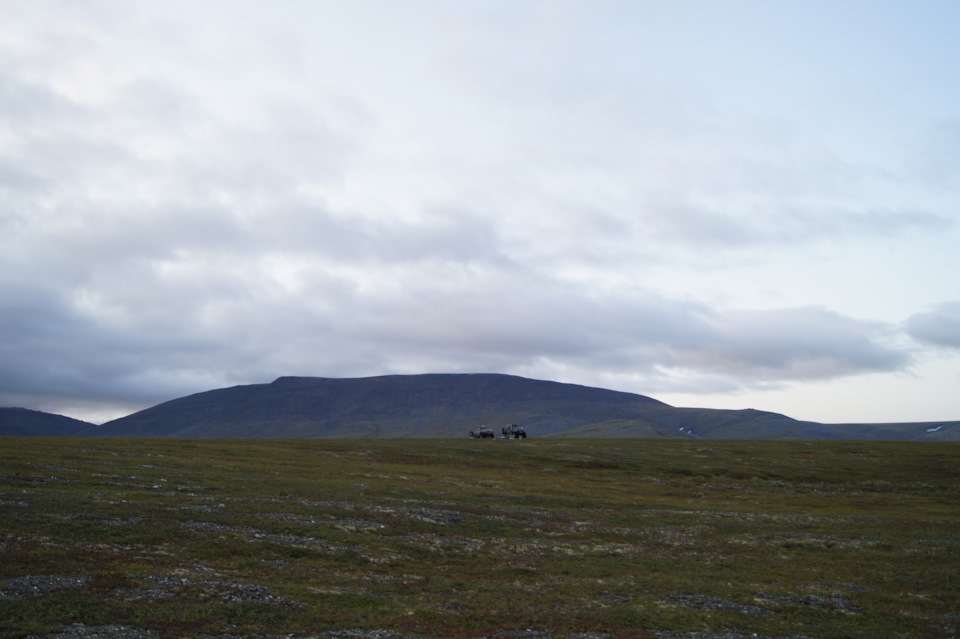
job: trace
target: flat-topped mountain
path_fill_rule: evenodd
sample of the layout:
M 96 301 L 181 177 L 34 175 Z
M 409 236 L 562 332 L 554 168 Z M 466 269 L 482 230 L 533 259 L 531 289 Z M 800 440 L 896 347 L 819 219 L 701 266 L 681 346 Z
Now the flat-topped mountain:
M 530 436 L 601 437 L 675 437 L 721 439 L 799 439 L 846 438 L 916 440 L 960 440 L 960 422 L 841 425 L 799 421 L 780 414 L 749 409 L 739 410 L 677 408 L 643 395 L 500 374 L 427 374 L 352 378 L 281 377 L 274 382 L 219 389 L 172 400 L 85 431 L 84 435 L 134 437 L 338 438 L 434 438 L 465 437 L 470 429 L 485 424 L 498 429 L 510 423 L 522 423 Z
M 269 384 L 245 385 L 205 392 L 168 402 L 105 424 L 89 434 L 129 436 L 235 437 L 464 437 L 471 427 L 483 424 L 498 426 L 519 421 L 534 428 L 538 435 L 553 434 L 611 419 L 633 421 L 647 407 L 667 405 L 645 396 L 600 389 L 494 374 L 431 374 L 386 376 L 350 379 L 330 378 L 282 377 Z

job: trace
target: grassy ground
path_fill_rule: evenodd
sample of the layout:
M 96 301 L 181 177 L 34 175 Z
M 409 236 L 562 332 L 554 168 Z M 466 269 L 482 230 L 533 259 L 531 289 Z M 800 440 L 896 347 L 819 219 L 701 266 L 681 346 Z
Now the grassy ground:
M 957 634 L 960 588 L 960 445 L 853 442 L 730 442 L 675 440 L 307 440 L 263 441 L 0 438 L 0 636 L 43 635 L 63 626 L 121 624 L 168 637 L 208 635 L 319 635 L 334 631 L 383 629 L 409 637 L 692 637 L 694 632 L 752 636 L 861 637 L 948 637 Z

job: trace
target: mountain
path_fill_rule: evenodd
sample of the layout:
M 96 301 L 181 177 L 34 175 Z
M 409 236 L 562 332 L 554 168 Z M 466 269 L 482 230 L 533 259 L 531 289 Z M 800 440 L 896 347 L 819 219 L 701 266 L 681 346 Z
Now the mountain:
M 55 414 L 21 408 L 9 407 L 0 407 L 0 435 L 23 436 L 64 436 L 75 435 L 88 429 L 95 428 L 94 424 Z
M 105 424 L 89 434 L 121 436 L 256 437 L 464 437 L 471 427 L 483 424 L 499 426 L 515 422 L 536 428 L 539 435 L 556 433 L 595 422 L 597 414 L 606 419 L 632 419 L 647 406 L 667 406 L 648 397 L 600 389 L 493 374 L 457 375 L 428 375 L 386 376 L 354 379 L 281 377 L 272 383 L 241 386 L 210 391 L 167 402 Z
M 344 438 L 432 438 L 465 437 L 471 428 L 485 424 L 497 428 L 512 423 L 522 423 L 530 436 L 593 437 L 675 437 L 717 439 L 835 439 L 960 440 L 960 422 L 909 424 L 856 424 L 834 425 L 800 421 L 779 414 L 751 409 L 739 410 L 677 408 L 642 395 L 500 374 L 425 374 L 346 379 L 338 378 L 282 377 L 273 382 L 213 390 L 169 401 L 89 430 L 84 435 L 131 437 Z

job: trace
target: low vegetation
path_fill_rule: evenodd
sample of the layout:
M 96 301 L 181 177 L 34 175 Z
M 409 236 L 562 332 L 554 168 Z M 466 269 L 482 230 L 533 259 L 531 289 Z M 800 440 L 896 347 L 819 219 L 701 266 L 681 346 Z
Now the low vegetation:
M 770 442 L 663 440 L 226 440 L 27 438 L 0 438 L 0 635 L 7 637 L 78 636 L 77 628 L 101 628 L 101 635 L 146 637 L 225 636 L 626 638 L 633 637 L 946 637 L 956 635 L 960 618 L 960 443 Z

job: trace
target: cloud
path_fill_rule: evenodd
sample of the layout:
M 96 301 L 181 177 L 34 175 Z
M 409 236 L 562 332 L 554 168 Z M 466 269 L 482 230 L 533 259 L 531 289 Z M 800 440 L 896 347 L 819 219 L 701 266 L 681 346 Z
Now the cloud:
M 6 387 L 22 392 L 56 387 L 85 392 L 160 398 L 197 380 L 213 384 L 246 383 L 284 374 L 354 375 L 399 372 L 494 370 L 509 372 L 564 369 L 569 376 L 587 376 L 592 369 L 641 378 L 653 388 L 670 380 L 721 377 L 742 388 L 902 369 L 909 361 L 905 354 L 885 344 L 888 328 L 879 323 L 855 320 L 820 308 L 783 309 L 770 311 L 714 310 L 702 304 L 652 296 L 621 301 L 595 297 L 587 291 L 510 263 L 455 261 L 412 252 L 402 261 L 357 262 L 268 254 L 205 256 L 165 266 L 144 264 L 98 275 L 86 288 L 31 295 L 6 289 L 4 297 L 5 334 L 11 336 L 4 353 Z M 141 386 L 144 376 L 168 382 Z
M 542 269 L 508 251 L 490 218 L 451 211 L 439 212 L 414 221 L 372 222 L 344 219 L 322 210 L 280 206 L 245 219 L 225 211 L 159 211 L 148 217 L 119 218 L 109 233 L 100 226 L 56 238 L 58 250 L 39 279 L 29 272 L 11 270 L 1 279 L 5 342 L 0 386 L 9 393 L 42 395 L 57 387 L 64 396 L 96 396 L 128 401 L 158 400 L 215 386 L 263 381 L 285 374 L 345 376 L 442 371 L 502 371 L 583 381 L 602 369 L 608 376 L 634 380 L 645 389 L 725 385 L 742 389 L 903 369 L 909 356 L 886 343 L 892 329 L 882 323 L 858 320 L 818 307 L 766 310 L 720 309 L 639 289 L 614 294 Z M 131 241 L 138 250 L 122 250 Z
M 951 349 L 960 349 L 960 302 L 953 301 L 939 304 L 933 310 L 911 316 L 906 323 L 906 332 L 915 339 L 926 344 Z
M 869 372 L 889 372 L 903 369 L 910 359 L 903 351 L 884 343 L 892 336 L 892 328 L 881 323 L 853 319 L 820 307 L 761 310 L 734 310 L 717 313 L 711 323 L 714 328 L 709 342 L 689 351 L 684 351 L 677 361 L 692 368 L 755 381 L 802 381 L 830 379 Z

